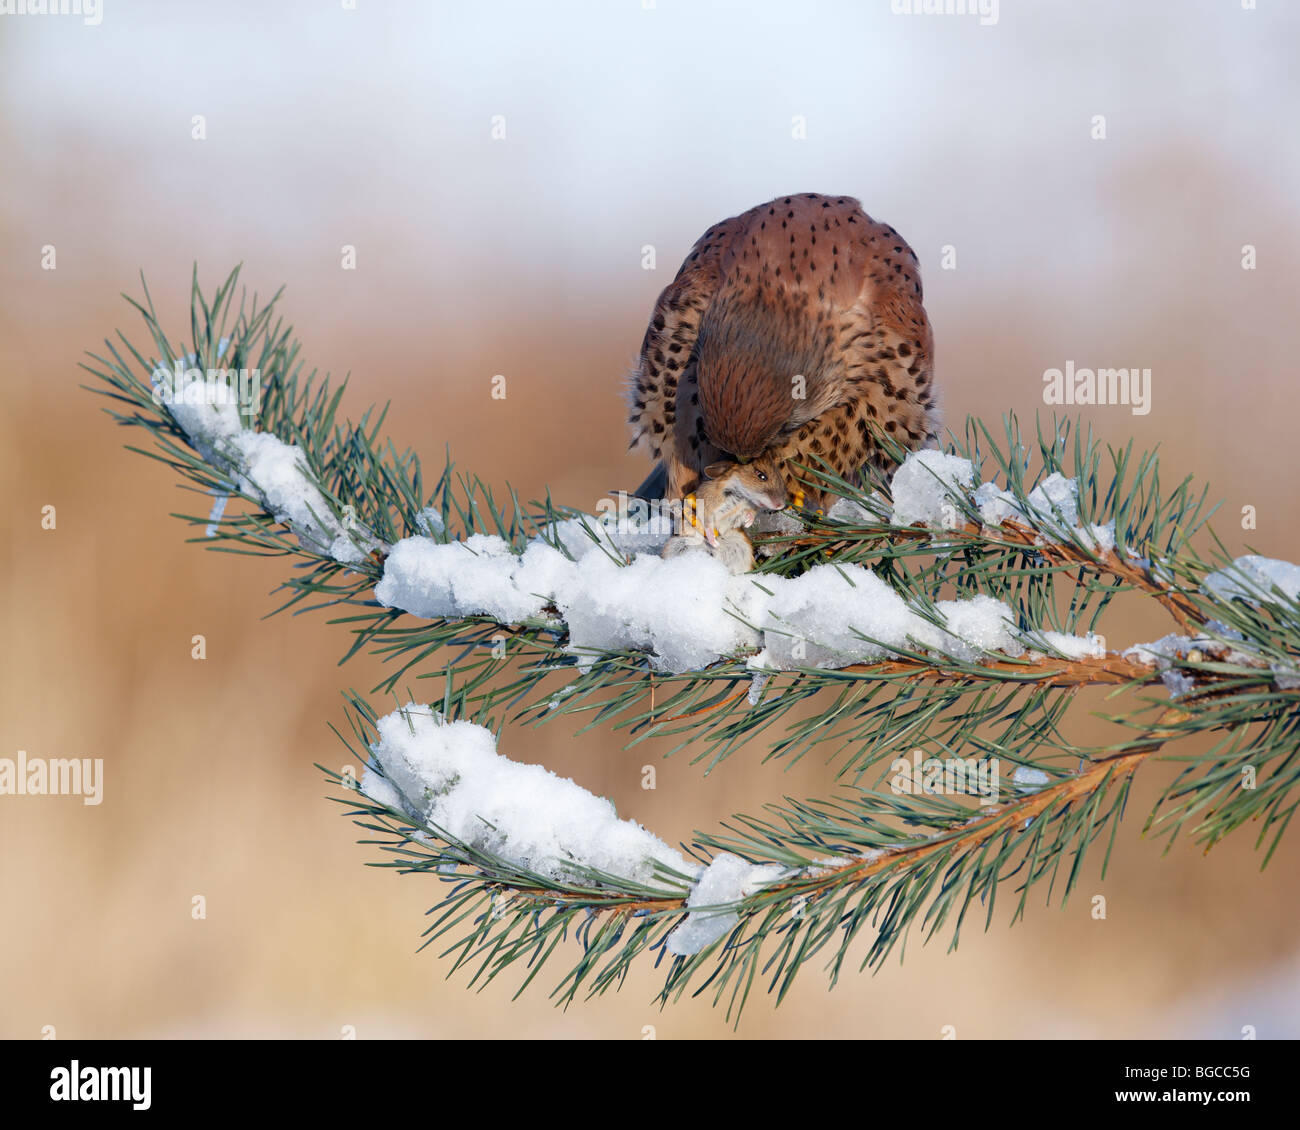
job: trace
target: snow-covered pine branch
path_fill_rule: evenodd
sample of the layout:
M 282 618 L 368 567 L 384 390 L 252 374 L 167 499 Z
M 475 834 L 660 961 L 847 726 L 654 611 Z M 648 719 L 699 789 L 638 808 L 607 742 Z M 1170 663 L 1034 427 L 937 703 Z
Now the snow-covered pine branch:
M 351 567 L 382 547 L 385 571 L 374 593 L 383 606 L 428 619 L 487 617 L 505 626 L 543 618 L 564 634 L 580 669 L 608 651 L 644 650 L 653 669 L 678 674 L 707 666 L 726 656 L 745 654 L 755 671 L 838 668 L 919 653 L 971 662 L 981 658 L 1053 655 L 1070 659 L 1103 658 L 1105 647 L 1095 632 L 1081 636 L 1040 627 L 1018 628 L 1010 607 L 988 596 L 936 601 L 921 613 L 871 571 L 855 565 L 821 564 L 796 577 L 732 575 L 707 553 L 665 559 L 657 554 L 668 534 L 625 519 L 610 523 L 592 516 L 566 519 L 545 529 L 518 554 L 500 536 L 481 534 L 448 541 L 437 513 L 425 517 L 434 529 L 385 547 L 369 533 L 339 519 L 316 482 L 301 448 L 243 425 L 234 389 L 212 374 L 178 368 L 173 382 L 166 368 L 155 369 L 154 389 L 194 448 L 313 552 Z M 1034 532 L 1034 545 L 1058 545 L 1063 533 L 1091 553 L 1112 554 L 1115 524 L 1079 525 L 1076 481 L 1052 472 L 1023 499 L 989 481 L 971 490 L 974 471 L 971 461 L 937 451 L 910 453 L 893 477 L 891 525 L 954 529 L 964 508 L 976 505 L 986 527 L 995 530 L 1013 519 Z M 1253 556 L 1245 559 L 1260 577 L 1277 573 L 1293 584 L 1298 567 Z M 1153 665 L 1157 652 L 1137 643 L 1123 654 Z M 1220 596 L 1240 594 L 1215 573 L 1208 589 Z M 849 501 L 829 515 L 855 517 Z M 1215 649 L 1221 641 L 1204 638 L 1201 649 Z
M 780 937 L 768 986 L 780 999 L 809 957 L 832 946 L 832 979 L 867 921 L 870 963 L 882 961 L 914 921 L 932 927 L 1015 873 L 1022 895 L 1071 855 L 1070 886 L 1085 848 L 1122 817 L 1131 775 L 1170 744 L 1209 730 L 1227 734 L 1207 754 L 1187 759 L 1150 818 L 1172 837 L 1185 827 L 1208 845 L 1254 818 L 1271 853 L 1294 806 L 1295 721 L 1300 695 L 1300 569 L 1258 555 L 1205 561 L 1191 543 L 1205 519 L 1187 480 L 1165 491 L 1154 456 L 1110 451 L 1061 422 L 1026 443 L 1012 419 L 1000 438 L 976 420 L 944 450 L 911 455 L 892 478 L 848 483 L 811 468 L 841 500 L 826 514 L 781 514 L 761 541 L 759 571 L 735 577 L 708 555 L 657 556 L 667 531 L 544 505 L 501 507 L 481 481 L 445 469 L 429 489 L 417 458 L 381 442 L 382 414 L 336 423 L 342 390 L 303 373 L 297 343 L 266 306 L 234 309 L 235 274 L 207 302 L 195 282 L 192 351 L 168 343 L 145 291 L 154 361 L 122 339 L 87 368 L 106 383 L 118 422 L 148 430 L 160 459 L 218 505 L 192 521 L 211 545 L 287 555 L 308 566 L 284 581 L 290 600 L 349 607 L 354 644 L 395 661 L 388 688 L 416 663 L 444 680 L 442 708 L 413 706 L 380 720 L 358 699 L 351 707 L 363 779 L 346 800 L 361 826 L 390 834 L 394 865 L 450 884 L 429 936 L 457 935 L 454 960 L 491 979 L 525 957 L 533 975 L 571 930 L 583 952 L 560 984 L 559 1000 L 618 986 L 632 961 L 647 951 L 669 955 L 663 1000 L 705 976 L 739 1008 L 763 948 Z M 835 800 L 793 802 L 697 835 L 684 855 L 574 783 L 500 756 L 489 720 L 505 705 L 545 721 L 593 710 L 645 733 L 678 733 L 715 761 L 787 720 L 771 751 L 795 759 L 820 742 L 838 741 L 843 779 Z M 1095 682 L 1139 691 L 1127 738 L 1100 749 L 1073 744 L 1061 729 L 1075 689 Z M 1097 629 L 1116 593 L 1138 593 L 1162 604 L 1179 629 L 1160 640 L 1111 648 Z M 833 693 L 833 701 L 797 717 L 793 708 Z M 260 375 L 255 404 L 247 394 L 244 372 Z M 240 513 L 224 511 L 227 493 L 246 500 Z

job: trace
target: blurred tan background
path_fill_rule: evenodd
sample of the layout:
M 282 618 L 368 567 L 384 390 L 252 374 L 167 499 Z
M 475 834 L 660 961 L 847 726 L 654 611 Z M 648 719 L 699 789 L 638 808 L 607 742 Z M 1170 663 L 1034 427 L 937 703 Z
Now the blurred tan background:
M 76 364 L 119 326 L 141 341 L 140 323 L 120 298 L 144 272 L 174 338 L 187 338 L 191 263 L 210 289 L 236 262 L 263 295 L 280 286 L 311 365 L 353 376 L 346 411 L 391 398 L 390 433 L 436 465 L 444 447 L 490 482 L 584 506 L 646 471 L 626 450 L 620 386 L 655 296 L 708 224 L 782 192 L 850 193 L 901 231 L 920 255 L 949 421 L 1040 409 L 1043 370 L 1065 364 L 1151 367 L 1151 414 L 1111 406 L 1086 413 L 1105 441 L 1162 446 L 1167 477 L 1196 473 L 1226 505 L 1217 525 L 1228 544 L 1297 560 L 1296 303 L 1300 279 L 1300 150 L 1294 143 L 1300 10 L 1276 1 L 1002 2 L 998 18 L 892 15 L 888 0 L 751 4 L 626 0 L 580 3 L 159 3 L 107 0 L 98 27 L 73 16 L 0 16 L 0 421 L 5 603 L 0 756 L 104 758 L 105 800 L 0 797 L 0 1036 L 298 1036 L 559 1037 L 724 1036 L 731 1030 L 704 1000 L 651 1009 L 658 976 L 644 963 L 620 994 L 556 1011 L 543 975 L 518 1003 L 507 981 L 474 995 L 431 951 L 415 954 L 433 882 L 374 870 L 311 763 L 346 760 L 327 723 L 342 721 L 340 690 L 373 686 L 380 668 L 367 657 L 336 667 L 348 640 L 319 615 L 266 619 L 284 563 L 203 552 L 168 513 L 195 508 L 164 468 L 126 452 Z M 1210 854 L 1141 840 L 1144 807 L 1172 769 L 1145 771 L 1104 883 L 1094 862 L 1066 910 L 1034 900 L 1024 924 L 968 930 L 956 955 L 915 943 L 877 977 L 849 975 L 831 995 L 815 963 L 781 1010 L 754 998 L 739 1037 L 898 1036 L 1169 1036 L 1300 1035 L 1296 832 L 1262 875 L 1249 828 Z M 604 731 L 573 741 L 562 724 L 506 735 L 502 752 L 570 774 L 670 841 L 782 796 L 826 796 L 832 772 L 811 758 L 789 773 L 751 748 L 711 775 Z M 1162 635 L 1163 620 L 1147 610 L 1108 624 L 1113 644 Z M 642 792 L 639 767 L 654 761 L 660 788 Z M 1108 896 L 1107 921 L 1088 916 L 1093 893 Z M 1236 515 L 1255 505 L 1259 530 L 1243 533 Z M 207 636 L 208 659 L 189 658 L 193 634 Z M 57 506 L 57 531 L 39 528 L 43 505 Z M 490 398 L 492 375 L 507 375 L 507 399 Z M 356 246 L 357 270 L 340 270 L 342 246 Z M 1242 245 L 1257 247 L 1258 269 L 1242 270 Z M 207 919 L 190 918 L 192 896 L 207 898 Z

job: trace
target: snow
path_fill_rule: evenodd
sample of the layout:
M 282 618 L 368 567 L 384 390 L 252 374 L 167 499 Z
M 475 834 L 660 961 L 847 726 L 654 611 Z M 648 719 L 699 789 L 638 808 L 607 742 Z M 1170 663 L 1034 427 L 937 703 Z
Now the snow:
M 375 588 L 375 596 L 384 606 L 400 608 L 417 616 L 433 619 L 484 615 L 508 625 L 539 616 L 552 599 L 562 580 L 572 574 L 573 565 L 561 552 L 541 542 L 532 543 L 523 555 L 516 555 L 503 539 L 495 535 L 476 534 L 463 541 L 440 542 L 426 537 L 405 538 L 395 544 L 386 558 L 384 576 Z
M 849 855 L 814 857 L 801 873 L 805 878 L 820 878 L 844 871 L 855 864 L 870 863 L 884 856 L 887 852 L 878 848 L 868 848 Z
M 1300 669 L 1292 667 L 1272 667 L 1271 671 L 1276 685 L 1279 690 L 1293 690 L 1300 689 Z
M 1113 520 L 1103 524 L 1090 524 L 1086 526 L 1076 528 L 1075 533 L 1076 538 L 1098 555 L 1103 555 L 1114 550 L 1116 542 L 1115 524 Z
M 1063 477 L 1059 472 L 1053 472 L 1027 495 L 1028 513 L 1049 526 L 1060 525 L 1077 528 L 1079 524 L 1078 517 L 1078 485 L 1076 480 Z
M 197 354 L 189 353 L 171 368 L 155 363 L 150 376 L 155 402 L 166 407 L 188 438 L 206 459 L 223 468 L 230 461 L 229 442 L 245 428 L 240 412 L 238 387 L 215 369 L 210 371 L 196 368 Z M 217 360 L 223 356 L 229 344 L 228 337 L 218 343 Z
M 448 721 L 428 706 L 416 704 L 393 712 L 377 722 L 378 740 L 370 747 L 381 776 L 371 768 L 362 777 L 361 790 L 379 802 L 407 809 L 429 825 L 463 843 L 502 858 L 515 865 L 562 882 L 581 881 L 580 869 L 589 868 L 641 884 L 651 884 L 657 862 L 693 879 L 701 869 L 634 821 L 619 819 L 613 803 L 540 766 L 514 762 L 497 753 L 493 732 L 469 721 Z
M 1046 644 L 1048 648 L 1063 655 L 1069 659 L 1104 658 L 1106 654 L 1105 641 L 1103 637 L 1091 632 L 1083 636 L 1044 630 L 1032 633 L 1025 633 L 1024 638 L 1026 643 L 1036 647 Z
M 1152 642 L 1135 644 L 1123 652 L 1123 658 L 1158 668 L 1164 683 L 1174 698 L 1185 694 L 1195 685 L 1192 674 L 1174 667 L 1174 660 L 1208 658 L 1253 669 L 1267 669 L 1280 689 L 1296 689 L 1300 684 L 1297 673 L 1284 665 L 1268 665 L 1260 655 L 1233 647 L 1232 643 L 1243 639 L 1242 634 L 1215 620 L 1208 620 L 1204 627 L 1209 634 L 1191 636 L 1171 634 Z M 1202 656 L 1194 656 L 1192 652 L 1200 652 Z
M 994 482 L 984 482 L 974 491 L 973 500 L 979 509 L 983 523 L 994 528 L 1009 519 L 1024 518 L 1024 513 L 1014 495 L 1007 491 L 1000 489 Z
M 445 532 L 446 527 L 440 511 L 433 507 L 425 507 L 418 512 L 415 519 L 417 527 L 422 534 L 429 537 L 437 537 Z
M 1267 602 L 1276 603 L 1278 598 L 1272 587 L 1279 589 L 1286 598 L 1295 601 L 1300 595 L 1300 566 L 1286 561 L 1254 555 L 1236 557 L 1231 567 L 1212 572 L 1203 581 L 1202 590 L 1221 600 L 1240 598 L 1252 603 Z
M 692 955 L 729 934 L 739 922 L 739 915 L 733 911 L 703 909 L 736 902 L 757 892 L 762 886 L 792 873 L 778 865 L 754 865 L 735 855 L 723 852 L 715 857 L 692 889 L 686 904 L 689 912 L 685 921 L 674 929 L 665 942 L 668 952 L 683 956 Z
M 611 513 L 603 516 L 583 515 L 565 519 L 548 526 L 544 532 L 548 541 L 559 543 L 573 559 L 579 560 L 593 552 L 621 557 L 641 553 L 658 553 L 671 535 L 672 525 L 668 518 L 640 520 L 624 514 Z
M 577 657 L 580 670 L 591 667 L 597 653 L 630 649 L 646 650 L 655 669 L 678 673 L 706 666 L 726 654 L 757 646 L 759 634 L 736 618 L 741 608 L 733 596 L 732 576 L 721 562 L 707 554 L 688 554 L 668 559 L 642 553 L 624 566 L 593 546 L 575 562 L 536 538 L 519 557 L 500 537 L 475 534 L 463 542 L 438 543 L 426 538 L 406 538 L 394 545 L 374 594 L 382 604 L 431 619 L 484 615 L 507 624 L 538 616 L 550 605 L 559 610 L 569 628 L 568 651 Z
M 381 544 L 373 536 L 340 520 L 315 481 L 303 450 L 266 431 L 258 432 L 244 426 L 238 388 L 217 370 L 183 369 L 179 364 L 174 372 L 157 365 L 151 373 L 155 400 L 165 405 L 194 448 L 217 468 L 236 477 L 241 492 L 258 500 L 277 521 L 289 526 L 305 548 L 348 565 L 357 564 Z M 213 537 L 225 503 L 214 507 L 207 534 Z M 224 338 L 217 349 L 220 358 L 228 343 Z M 196 355 L 188 354 L 185 363 L 193 366 Z
M 876 507 L 875 511 L 856 501 L 838 497 L 826 512 L 826 518 L 856 525 L 877 525 L 887 520 L 892 510 L 891 504 L 877 492 L 873 492 L 870 501 Z
M 1002 650 L 1011 655 L 1023 654 L 1008 606 L 988 596 L 978 596 L 968 600 L 937 602 L 936 609 L 948 630 L 941 629 L 920 616 L 894 589 L 866 568 L 828 565 L 817 566 L 795 579 L 765 576 L 762 581 L 774 594 L 766 601 L 766 618 L 758 623 L 765 628 L 764 643 L 772 666 L 778 668 L 839 667 L 881 659 L 898 649 L 927 649 L 967 660 L 977 659 L 984 650 Z
M 536 539 L 520 558 L 498 537 L 477 534 L 463 542 L 439 543 L 426 538 L 403 539 L 390 552 L 375 596 L 382 604 L 428 618 L 486 615 L 506 624 L 537 616 L 553 605 L 568 626 L 567 650 L 577 658 L 579 669 L 588 669 L 601 653 L 628 650 L 645 651 L 654 670 L 676 673 L 700 669 L 725 656 L 764 648 L 770 668 L 838 667 L 879 659 L 899 649 L 932 651 L 972 662 L 992 650 L 1015 656 L 1025 653 L 1009 606 L 985 595 L 936 603 L 942 626 L 928 622 L 882 579 L 861 566 L 818 565 L 798 578 L 732 576 L 720 561 L 705 554 L 687 554 L 667 559 L 641 553 L 625 566 L 596 551 L 574 562 Z
M 230 496 L 228 492 L 216 490 L 212 492 L 214 499 L 210 511 L 208 524 L 205 529 L 205 536 L 209 538 L 217 537 Z
M 564 699 L 575 692 L 576 687 L 572 685 L 566 685 L 555 692 L 548 701 L 548 711 L 554 711 L 559 709 L 563 706 Z
M 290 526 L 304 547 L 346 564 L 358 564 L 379 542 L 360 531 L 350 532 L 334 514 L 330 503 L 316 484 L 303 450 L 296 445 L 287 444 L 269 432 L 242 431 L 231 438 L 230 446 L 238 473 L 239 489 L 244 493 L 258 498 L 277 521 Z
M 1011 776 L 1012 783 L 1023 792 L 1029 793 L 1036 792 L 1049 783 L 1051 779 L 1047 773 L 1039 769 L 1023 765 L 1016 767 Z
M 568 651 L 578 656 L 579 667 L 589 667 L 595 658 L 590 650 L 646 649 L 650 654 L 653 668 L 676 673 L 699 669 L 726 654 L 759 645 L 759 635 L 736 617 L 741 608 L 732 595 L 751 583 L 744 577 L 733 578 L 722 562 L 705 554 L 686 554 L 668 559 L 642 554 L 623 567 L 601 554 L 591 552 L 577 563 L 574 576 L 556 593 L 556 604 L 569 626 Z
M 1054 537 L 1068 537 L 1098 554 L 1104 554 L 1114 549 L 1116 542 L 1115 522 L 1081 525 L 1079 521 L 1077 481 L 1054 472 L 1031 491 L 1022 505 L 1011 492 L 1001 489 L 992 482 L 984 482 L 974 492 L 973 499 L 986 526 L 995 527 L 1007 520 L 1027 521 Z
M 410 811 L 396 787 L 372 767 L 368 765 L 364 769 L 358 786 L 359 790 L 373 801 L 399 811 Z
M 1217 638 L 1227 641 L 1240 641 L 1244 639 L 1243 634 L 1239 631 L 1231 628 L 1221 621 L 1212 619 L 1206 621 L 1204 625 L 1206 632 Z
M 922 450 L 910 454 L 894 473 L 891 484 L 893 502 L 892 519 L 894 524 L 902 526 L 921 524 L 936 528 L 951 528 L 964 524 L 965 520 L 954 499 L 964 499 L 974 480 L 974 470 L 971 461 L 936 450 Z
M 189 369 L 166 384 L 165 402 L 174 419 L 191 439 L 198 439 L 198 449 L 211 460 L 213 454 L 228 457 L 228 444 L 245 429 L 240 413 L 237 388 L 217 374 L 208 375 Z M 164 387 L 165 383 L 155 380 L 156 396 Z
M 1000 651 L 1013 656 L 1022 655 L 1024 649 L 1015 630 L 1015 618 L 1008 605 L 987 595 L 978 595 L 964 600 L 939 601 L 936 606 L 946 626 L 946 631 L 940 632 L 933 642 L 928 642 L 925 634 L 915 633 L 931 650 L 948 654 L 968 661 L 981 658 L 984 652 Z M 933 634 L 937 630 L 927 625 L 929 632 Z
M 762 693 L 771 677 L 771 671 L 768 669 L 771 661 L 765 648 L 748 659 L 746 666 L 754 672 L 747 695 L 748 704 L 755 707 L 761 700 Z
M 1202 657 L 1192 655 L 1196 652 L 1229 662 L 1241 662 L 1254 666 L 1250 657 L 1231 649 L 1226 642 L 1204 635 L 1193 637 L 1171 633 L 1155 641 L 1133 645 L 1123 652 L 1123 658 L 1159 669 L 1161 679 L 1173 698 L 1181 697 L 1194 688 L 1195 681 L 1191 673 L 1179 669 L 1174 666 L 1174 660 L 1193 658 L 1193 662 Z M 1211 620 L 1208 625 L 1222 626 Z
M 1150 666 L 1166 667 L 1174 659 L 1186 657 L 1192 650 L 1209 648 L 1222 649 L 1222 644 L 1208 637 L 1189 637 L 1185 635 L 1170 634 L 1152 642 L 1134 644 L 1121 654 L 1124 659 Z
M 394 544 L 387 555 L 383 577 L 375 587 L 375 597 L 386 607 L 399 608 L 417 616 L 432 619 L 471 614 L 462 612 L 453 593 L 453 583 L 459 563 L 465 569 L 473 568 L 476 560 L 493 556 L 488 546 L 482 546 L 483 554 L 476 553 L 473 536 L 466 542 L 440 543 L 428 538 L 405 538 Z
M 569 562 L 560 552 L 542 543 L 531 545 L 523 555 L 516 555 L 508 543 L 496 535 L 472 535 L 464 542 L 452 542 L 437 548 L 449 551 L 453 560 L 448 563 L 454 597 L 461 615 L 487 615 L 503 623 L 511 623 L 539 615 L 554 587 L 555 578 L 568 570 Z M 475 567 L 459 567 L 456 558 L 464 559 L 468 554 L 477 558 Z
M 721 853 L 704 869 L 633 821 L 619 819 L 613 803 L 538 765 L 519 764 L 498 754 L 493 732 L 469 721 L 449 721 L 425 704 L 417 704 L 394 711 L 377 722 L 377 740 L 371 744 L 372 762 L 364 771 L 358 788 L 374 801 L 410 815 L 453 839 L 558 882 L 582 882 L 584 868 L 647 886 L 656 880 L 656 865 L 662 865 L 694 881 L 686 901 L 688 916 L 667 938 L 667 950 L 680 956 L 695 953 L 730 932 L 740 920 L 736 912 L 707 909 L 741 900 L 765 885 L 794 873 L 777 865 L 753 865 L 730 853 Z

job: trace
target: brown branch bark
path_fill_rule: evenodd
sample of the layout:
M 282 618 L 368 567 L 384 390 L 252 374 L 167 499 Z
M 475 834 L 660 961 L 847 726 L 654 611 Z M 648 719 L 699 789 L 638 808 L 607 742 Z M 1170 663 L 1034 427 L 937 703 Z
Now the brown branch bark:
M 1037 662 L 1018 662 L 1011 659 L 980 663 L 979 668 L 997 674 L 1002 682 L 1008 677 L 1039 686 L 1062 687 L 1080 687 L 1092 685 L 1118 685 L 1138 681 L 1156 681 L 1160 676 L 1157 668 L 1124 658 L 1116 652 L 1101 658 L 1087 658 L 1072 660 L 1047 657 Z M 857 664 L 840 669 L 852 673 L 904 676 L 905 681 L 935 684 L 961 684 L 979 682 L 979 676 L 972 672 L 945 669 L 909 659 L 897 659 L 871 664 Z

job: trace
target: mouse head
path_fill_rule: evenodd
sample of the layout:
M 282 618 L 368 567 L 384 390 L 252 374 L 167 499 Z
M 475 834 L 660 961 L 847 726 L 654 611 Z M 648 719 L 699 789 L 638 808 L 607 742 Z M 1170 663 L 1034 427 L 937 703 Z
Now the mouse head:
M 787 497 L 784 475 L 774 459 L 767 453 L 742 462 L 720 461 L 705 468 L 705 477 L 721 486 L 724 495 L 736 501 L 742 501 L 757 509 L 780 510 L 787 505 Z

